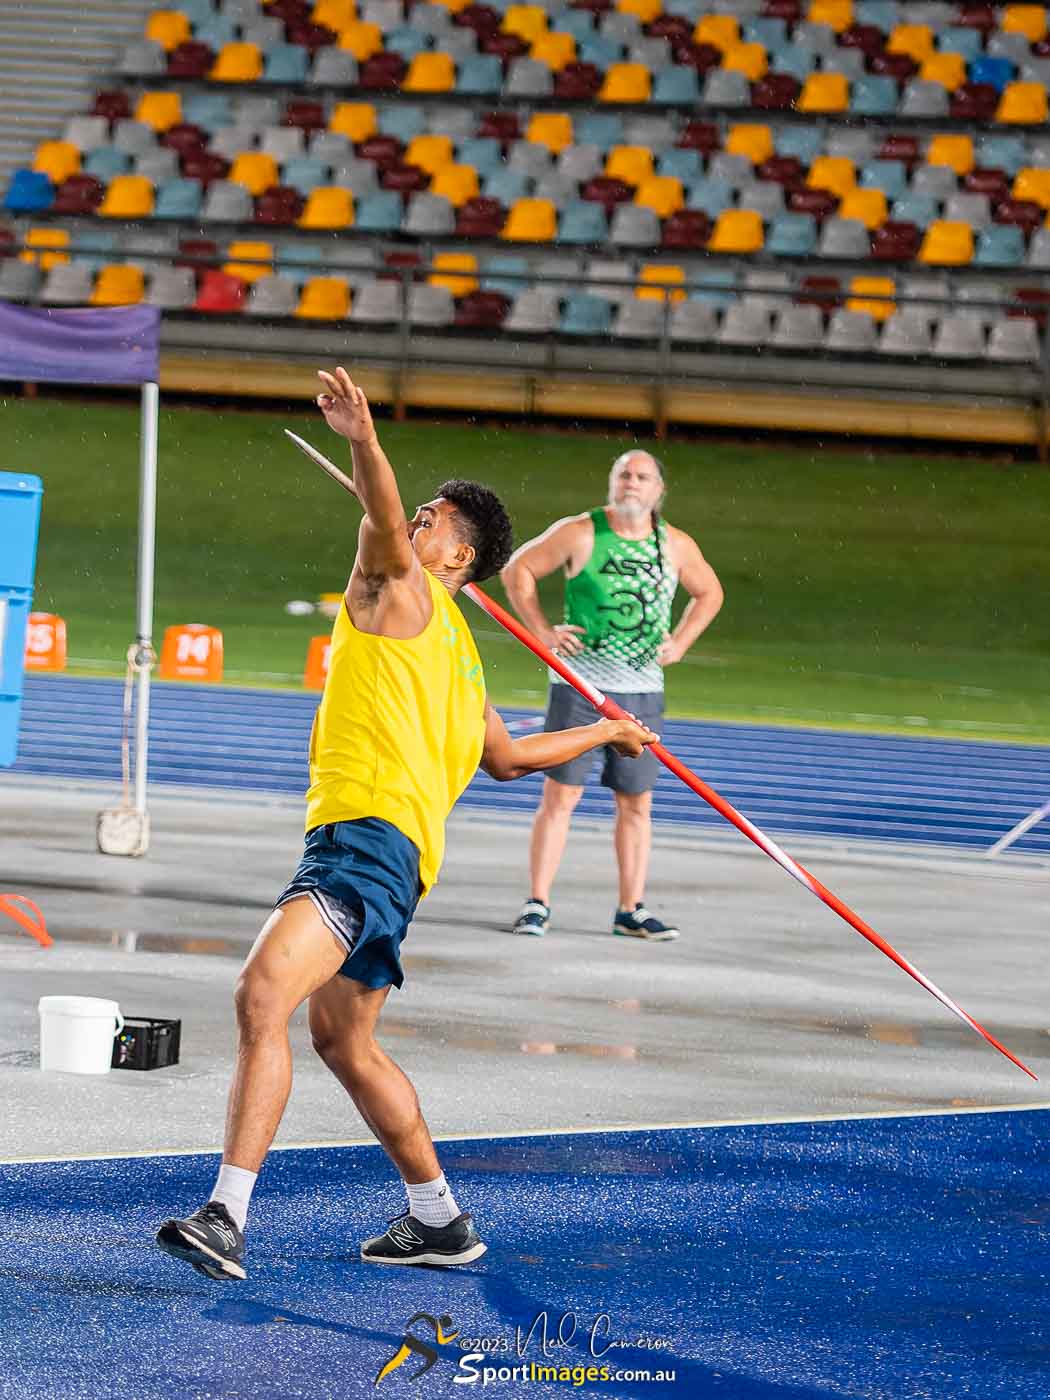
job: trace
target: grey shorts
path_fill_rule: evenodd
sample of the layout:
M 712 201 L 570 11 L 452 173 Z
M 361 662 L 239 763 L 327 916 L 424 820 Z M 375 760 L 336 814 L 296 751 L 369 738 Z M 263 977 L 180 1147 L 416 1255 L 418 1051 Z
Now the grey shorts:
M 600 783 L 616 792 L 633 795 L 650 791 L 656 783 L 660 765 L 657 759 L 647 750 L 638 759 L 621 756 L 610 746 L 605 746 L 547 771 L 545 776 L 565 785 L 584 786 L 597 757 L 603 757 Z M 544 728 L 549 732 L 593 723 L 597 717 L 595 710 L 577 691 L 567 684 L 552 684 L 550 692 Z M 644 724 L 659 734 L 664 712 L 664 696 L 662 692 L 627 693 L 607 692 L 609 696 Z

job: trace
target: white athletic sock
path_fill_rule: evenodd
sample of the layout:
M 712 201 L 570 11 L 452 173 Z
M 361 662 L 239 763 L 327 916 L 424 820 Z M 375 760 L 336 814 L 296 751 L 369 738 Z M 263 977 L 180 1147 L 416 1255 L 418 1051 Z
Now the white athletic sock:
M 436 1227 L 447 1225 L 459 1215 L 460 1210 L 443 1174 L 430 1182 L 415 1184 L 405 1183 L 408 1196 L 410 1214 L 424 1224 Z
M 216 1184 L 209 1199 L 222 1203 L 242 1233 L 245 1228 L 252 1193 L 258 1174 L 232 1165 L 223 1164 L 220 1168 Z

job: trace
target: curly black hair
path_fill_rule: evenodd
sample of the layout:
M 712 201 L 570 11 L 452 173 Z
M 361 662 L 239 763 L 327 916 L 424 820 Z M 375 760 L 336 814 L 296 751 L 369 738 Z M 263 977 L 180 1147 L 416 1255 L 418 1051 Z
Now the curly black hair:
M 511 522 L 503 504 L 491 489 L 474 481 L 454 479 L 446 482 L 438 488 L 437 495 L 454 506 L 465 527 L 464 538 L 475 549 L 476 553 L 470 577 L 474 581 L 482 581 L 493 576 L 501 570 L 511 555 L 513 547 Z

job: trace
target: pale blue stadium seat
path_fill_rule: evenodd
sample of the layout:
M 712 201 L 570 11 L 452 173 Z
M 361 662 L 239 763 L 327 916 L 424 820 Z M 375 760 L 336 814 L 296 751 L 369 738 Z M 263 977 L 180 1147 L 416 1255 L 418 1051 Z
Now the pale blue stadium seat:
M 213 13 L 209 19 L 195 28 L 194 39 L 207 45 L 217 53 L 227 44 L 237 41 L 237 28 L 235 22 L 227 16 Z
M 357 231 L 377 233 L 392 233 L 399 230 L 402 216 L 401 198 L 397 192 L 382 190 L 365 196 L 356 209 L 354 226 Z
M 495 255 L 484 262 L 481 272 L 480 283 L 481 290 L 498 292 L 513 299 L 528 287 L 528 281 L 530 266 L 526 258 L 514 255 Z
M 690 274 L 690 281 L 699 284 L 692 287 L 687 295 L 690 302 L 702 303 L 713 308 L 726 308 L 736 300 L 734 289 L 737 285 L 737 276 L 735 268 L 722 266 L 706 266 Z
M 1012 178 L 1022 169 L 1031 164 L 1025 139 L 1019 135 L 1009 134 L 986 134 L 979 137 L 976 144 L 976 159 L 979 166 L 984 168 L 1001 169 Z
M 459 67 L 457 73 L 456 94 L 486 96 L 498 93 L 502 86 L 503 73 L 500 58 L 495 55 L 478 55 L 467 58 Z
M 996 267 L 1013 267 L 1022 265 L 1025 260 L 1025 242 L 1022 230 L 1018 226 L 992 224 L 981 230 L 976 243 L 973 261 L 973 266 Z
M 130 164 L 130 155 L 112 146 L 101 146 L 90 152 L 82 166 L 83 173 L 94 176 L 105 182 L 127 171 Z
M 459 144 L 456 155 L 457 163 L 471 166 L 478 171 L 479 180 L 492 173 L 502 164 L 502 151 L 500 142 L 492 138 L 471 137 Z
M 604 70 L 621 60 L 623 53 L 623 46 L 599 34 L 595 34 L 586 38 L 584 42 L 578 46 L 578 61 L 595 65 L 600 70 Z
M 200 211 L 203 196 L 201 183 L 194 179 L 179 177 L 165 182 L 158 187 L 155 200 L 152 217 L 156 219 L 194 219 Z
M 706 177 L 691 186 L 688 192 L 686 203 L 687 209 L 702 211 L 713 219 L 733 204 L 733 190 L 728 180 Z
M 862 167 L 860 185 L 864 188 L 880 190 L 886 195 L 888 202 L 905 195 L 908 185 L 907 168 L 903 162 L 895 160 L 873 160 Z
M 623 118 L 617 114 L 594 111 L 584 112 L 576 121 L 574 128 L 575 142 L 580 145 L 591 144 L 598 146 L 606 154 L 613 146 L 624 143 L 624 129 Z
M 896 25 L 901 22 L 900 7 L 892 0 L 857 0 L 854 10 L 854 22 L 859 25 L 870 25 L 880 29 L 888 36 Z
M 663 152 L 659 157 L 657 164 L 657 173 L 662 176 L 668 176 L 679 179 L 686 185 L 699 180 L 702 175 L 701 157 L 697 150 L 672 148 Z
M 793 76 L 802 84 L 817 66 L 815 55 L 811 49 L 795 44 L 787 44 L 769 55 L 770 70 L 776 73 Z
M 787 125 L 779 128 L 775 133 L 774 138 L 776 154 L 780 156 L 794 156 L 807 168 L 824 149 L 824 135 L 819 127 Z
M 486 178 L 483 188 L 484 195 L 498 200 L 508 208 L 518 199 L 527 197 L 532 187 L 533 181 L 526 172 L 503 167 L 496 170 Z
M 577 40 L 577 47 L 594 35 L 594 18 L 590 11 L 570 9 L 564 9 L 551 15 L 549 27 L 553 31 L 569 33 Z
M 328 166 L 322 160 L 306 157 L 295 157 L 283 163 L 281 170 L 281 184 L 296 189 L 305 196 L 316 188 L 328 184 Z
M 556 240 L 559 244 L 584 245 L 605 242 L 608 236 L 608 227 L 604 206 L 594 201 L 575 200 L 565 206 L 560 215 Z
M 977 29 L 960 26 L 953 26 L 942 31 L 937 37 L 937 48 L 938 52 L 959 54 L 969 63 L 978 57 L 982 51 L 981 33 Z
M 807 257 L 814 253 L 817 246 L 817 231 L 815 221 L 811 215 L 800 213 L 784 213 L 772 221 L 765 245 L 765 251 L 776 256 Z
M 611 329 L 612 307 L 604 298 L 585 293 L 575 293 L 567 299 L 562 312 L 559 329 L 562 334 L 575 336 L 592 337 L 608 335 Z
M 784 18 L 752 17 L 744 22 L 742 29 L 743 43 L 761 43 L 769 52 L 784 47 L 787 42 L 787 27 Z
M 892 220 L 898 222 L 911 222 L 923 230 L 940 217 L 938 200 L 931 196 L 919 194 L 908 194 L 895 201 L 892 206 L 891 215 Z
M 397 138 L 407 145 L 415 137 L 424 133 L 427 129 L 426 117 L 422 107 L 414 104 L 399 104 L 379 107 L 377 114 L 377 127 L 381 134 Z
M 650 99 L 653 104 L 691 104 L 699 101 L 700 87 L 696 71 L 693 67 L 673 65 L 664 68 L 656 74 Z
M 202 128 L 210 133 L 234 124 L 234 113 L 227 94 L 222 92 L 216 93 L 188 93 L 183 98 L 182 105 L 184 121 Z
M 896 80 L 888 76 L 863 74 L 856 78 L 851 85 L 850 98 L 850 111 L 858 115 L 867 116 L 891 115 L 896 111 L 898 102 L 898 92 Z
M 398 52 L 408 63 L 417 55 L 430 47 L 425 36 L 416 28 L 405 26 L 385 35 L 384 40 L 384 50 Z
M 309 54 L 304 47 L 281 42 L 275 45 L 266 52 L 263 80 L 269 82 L 292 84 L 299 84 L 305 82 L 309 66 Z

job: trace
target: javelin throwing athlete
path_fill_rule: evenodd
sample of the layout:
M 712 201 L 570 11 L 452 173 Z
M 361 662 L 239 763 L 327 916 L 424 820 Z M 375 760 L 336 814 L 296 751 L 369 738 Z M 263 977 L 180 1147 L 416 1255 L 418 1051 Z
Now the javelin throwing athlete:
M 209 1200 L 188 1218 L 166 1220 L 156 1236 L 160 1247 L 213 1279 L 244 1279 L 244 1232 L 251 1193 L 284 1111 L 291 1088 L 290 1016 L 307 998 L 313 1047 L 345 1089 L 403 1177 L 409 1206 L 384 1234 L 363 1242 L 361 1258 L 379 1263 L 456 1265 L 473 1261 L 487 1248 L 445 1181 L 412 1083 L 375 1041 L 376 1024 L 391 987 L 403 985 L 399 949 L 418 902 L 435 882 L 443 855 L 446 817 L 479 765 L 500 781 L 547 769 L 606 745 L 635 758 L 658 736 L 633 721 L 606 721 L 513 739 L 487 700 L 479 654 L 454 596 L 463 584 L 495 575 L 511 555 L 511 523 L 495 494 L 475 482 L 449 481 L 407 520 L 393 470 L 378 441 L 365 395 L 342 368 L 319 375 L 325 387 L 317 402 L 330 428 L 350 440 L 354 491 L 364 508 L 356 557 L 333 633 L 329 673 L 311 737 L 305 854 L 248 956 L 236 989 L 238 1054 L 228 1107 L 222 1165 Z

